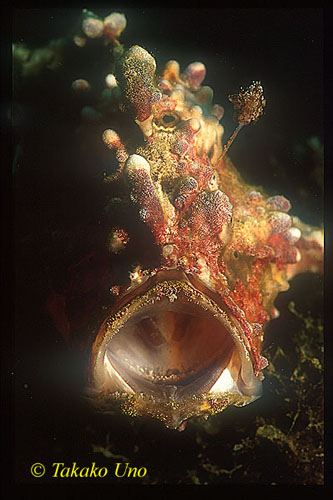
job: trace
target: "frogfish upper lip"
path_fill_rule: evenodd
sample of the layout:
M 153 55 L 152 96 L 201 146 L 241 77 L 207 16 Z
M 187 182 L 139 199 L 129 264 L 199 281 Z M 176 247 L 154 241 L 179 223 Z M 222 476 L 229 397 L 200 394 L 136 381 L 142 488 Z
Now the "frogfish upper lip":
M 185 420 L 196 415 L 207 415 L 219 412 L 231 404 L 242 406 L 261 396 L 261 383 L 255 375 L 247 343 L 239 325 L 221 299 L 216 301 L 214 293 L 196 278 L 181 271 L 170 270 L 159 272 L 133 291 L 124 296 L 109 314 L 100 328 L 92 349 L 91 380 L 93 391 L 104 408 L 116 398 L 123 401 L 123 408 L 131 415 L 150 415 L 163 421 L 167 427 L 176 428 Z

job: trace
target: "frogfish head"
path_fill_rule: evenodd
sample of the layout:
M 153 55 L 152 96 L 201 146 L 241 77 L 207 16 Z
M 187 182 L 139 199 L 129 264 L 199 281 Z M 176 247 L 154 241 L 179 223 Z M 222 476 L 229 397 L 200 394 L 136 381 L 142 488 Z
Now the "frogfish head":
M 114 150 L 118 166 L 116 172 L 104 178 L 111 197 L 115 197 L 125 213 L 129 205 L 136 206 L 140 223 L 149 228 L 160 254 L 158 265 L 149 266 L 132 275 L 130 287 L 122 290 L 101 326 L 93 343 L 90 370 L 90 385 L 99 409 L 108 408 L 117 400 L 128 415 L 151 416 L 160 420 L 169 428 L 179 428 L 189 417 L 214 415 L 231 405 L 243 406 L 259 398 L 262 390 L 263 370 L 269 363 L 261 354 L 264 328 L 268 321 L 276 316 L 274 301 L 279 292 L 288 289 L 288 280 L 298 273 L 308 269 L 317 269 L 322 261 L 322 245 L 315 239 L 313 229 L 287 214 L 292 204 L 281 195 L 267 197 L 261 190 L 244 182 L 222 147 L 223 126 L 219 122 L 223 115 L 223 107 L 213 103 L 213 92 L 210 87 L 201 85 L 206 73 L 205 66 L 200 62 L 191 63 L 182 74 L 177 61 L 168 61 L 160 78 L 155 77 L 156 61 L 145 49 L 134 45 L 120 57 L 117 78 L 121 97 L 120 110 L 133 120 L 144 138 L 139 145 L 123 141 L 117 130 L 105 129 L 101 137 L 108 149 Z M 255 81 L 249 89 L 238 94 L 236 102 L 247 113 L 241 125 L 258 118 L 265 104 L 260 83 Z M 125 230 L 113 229 L 110 248 L 116 254 L 128 240 Z

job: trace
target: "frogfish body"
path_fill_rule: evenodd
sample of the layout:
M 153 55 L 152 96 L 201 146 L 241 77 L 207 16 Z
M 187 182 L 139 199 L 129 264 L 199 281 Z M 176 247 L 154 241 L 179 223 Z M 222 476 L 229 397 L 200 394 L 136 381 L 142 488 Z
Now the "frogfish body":
M 290 215 L 291 203 L 281 195 L 271 197 L 244 182 L 228 156 L 223 153 L 222 107 L 213 103 L 213 90 L 203 84 L 206 71 L 204 64 L 195 61 L 182 72 L 177 61 L 169 61 L 160 76 L 155 76 L 156 66 L 154 58 L 143 48 L 136 45 L 121 51 L 117 39 L 112 37 L 118 48 L 115 75 L 108 76 L 118 111 L 129 117 L 140 132 L 140 140 L 122 137 L 116 125 L 104 129 L 100 140 L 114 153 L 118 163 L 117 170 L 103 179 L 110 194 L 110 206 L 122 207 L 123 212 L 134 208 L 142 223 L 148 228 L 159 256 L 159 265 L 139 264 L 128 270 L 129 279 L 125 284 L 109 283 L 114 293 L 102 324 L 97 328 L 91 351 L 89 379 L 89 394 L 99 409 L 107 409 L 117 401 L 128 415 L 150 416 L 159 419 L 169 428 L 176 429 L 192 416 L 210 416 L 222 411 L 230 405 L 244 406 L 262 395 L 263 371 L 269 362 L 261 354 L 265 325 L 278 314 L 273 303 L 280 292 L 288 289 L 290 280 L 297 274 L 306 271 L 321 272 L 323 258 L 323 231 L 302 223 L 298 218 Z M 251 121 L 247 107 L 250 98 L 257 98 L 259 107 L 264 104 L 260 82 L 254 82 L 247 92 L 239 93 L 237 102 L 241 124 Z M 133 235 L 125 228 L 115 224 L 108 235 L 108 245 L 112 258 L 123 252 Z

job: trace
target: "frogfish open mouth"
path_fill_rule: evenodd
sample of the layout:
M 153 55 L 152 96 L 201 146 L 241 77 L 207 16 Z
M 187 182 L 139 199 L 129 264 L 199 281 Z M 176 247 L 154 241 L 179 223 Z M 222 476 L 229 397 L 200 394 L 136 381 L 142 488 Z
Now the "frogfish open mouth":
M 261 383 L 255 375 L 249 345 L 237 320 L 219 297 L 192 276 L 180 271 L 161 271 L 123 299 L 101 326 L 93 348 L 94 363 L 93 367 L 95 382 L 107 398 L 116 394 L 125 393 L 137 413 L 151 415 L 160 419 L 169 427 L 178 428 L 182 422 L 192 416 L 221 410 L 231 404 L 242 406 L 261 396 Z

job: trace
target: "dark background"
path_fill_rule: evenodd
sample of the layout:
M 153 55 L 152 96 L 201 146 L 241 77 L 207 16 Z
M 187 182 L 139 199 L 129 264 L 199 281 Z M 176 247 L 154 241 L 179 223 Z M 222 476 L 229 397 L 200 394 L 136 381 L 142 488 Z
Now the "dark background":
M 15 255 L 18 271 L 15 289 L 15 312 L 16 326 L 12 376 L 13 384 L 15 479 L 20 482 L 49 481 L 49 477 L 35 481 L 28 472 L 32 463 L 75 462 L 85 466 L 94 461 L 112 468 L 113 463 L 124 460 L 92 452 L 96 443 L 105 446 L 107 433 L 112 454 L 129 458 L 132 465 L 148 467 L 152 483 L 195 483 L 188 471 L 197 468 L 199 451 L 206 448 L 212 462 L 217 461 L 222 468 L 232 470 L 230 450 L 243 436 L 253 434 L 256 415 L 271 416 L 282 411 L 266 387 L 267 396 L 243 409 L 231 408 L 216 418 L 218 433 L 191 422 L 183 433 L 167 430 L 158 422 L 121 416 L 95 416 L 88 411 L 78 396 L 84 385 L 86 356 L 79 352 L 69 352 L 44 309 L 47 286 L 45 270 L 54 267 L 52 275 L 62 272 L 66 264 L 66 239 L 55 253 L 47 236 L 54 229 L 53 222 L 62 217 L 66 235 L 74 227 L 94 224 L 103 205 L 97 198 L 100 167 L 97 160 L 88 171 L 76 163 L 72 139 L 73 130 L 80 122 L 79 109 L 70 103 L 65 79 L 49 76 L 45 80 L 45 102 L 40 95 L 41 82 L 38 89 L 31 88 L 30 99 L 23 93 L 24 116 L 14 133 L 14 151 L 17 144 L 24 145 L 19 167 L 14 177 L 15 209 Z M 157 60 L 157 75 L 168 59 L 177 59 L 182 68 L 194 61 L 204 62 L 207 70 L 205 83 L 214 89 L 214 101 L 224 107 L 225 142 L 235 127 L 232 105 L 226 97 L 256 79 L 262 82 L 267 102 L 265 114 L 257 124 L 244 127 L 230 150 L 230 157 L 247 182 L 264 187 L 269 195 L 284 194 L 292 203 L 292 212 L 305 222 L 317 225 L 322 224 L 322 164 L 307 142 L 315 136 L 323 143 L 323 9 L 122 9 L 120 5 L 111 9 L 125 14 L 128 23 L 120 41 L 127 47 L 137 43 L 149 51 Z M 14 10 L 13 41 L 26 43 L 30 48 L 43 46 L 51 39 L 67 36 L 74 30 L 81 12 L 73 9 Z M 285 338 L 294 323 L 286 311 L 289 300 L 294 300 L 303 311 L 310 311 L 316 318 L 321 315 L 321 280 L 311 275 L 298 282 L 279 301 L 282 319 L 270 324 L 266 333 L 266 345 L 279 342 L 279 335 Z M 236 481 L 258 483 L 298 483 L 306 480 L 296 476 L 287 462 L 275 468 L 275 454 L 265 460 L 265 450 L 259 449 L 259 461 L 247 477 L 242 476 Z M 209 482 L 233 482 L 232 473 L 202 477 Z M 75 62 L 68 70 L 68 82 L 86 76 L 76 73 Z M 110 13 L 110 9 L 95 9 L 90 9 L 102 17 Z M 68 115 L 60 108 L 61 96 Z M 79 250 L 89 248 L 89 244 L 82 243 Z M 85 229 L 80 234 L 82 240 L 89 231 Z M 74 229 L 73 239 L 79 238 Z

